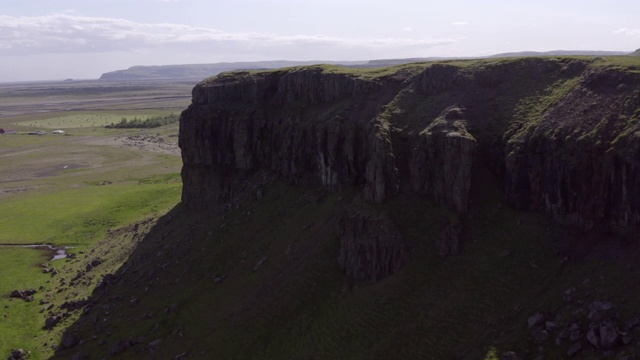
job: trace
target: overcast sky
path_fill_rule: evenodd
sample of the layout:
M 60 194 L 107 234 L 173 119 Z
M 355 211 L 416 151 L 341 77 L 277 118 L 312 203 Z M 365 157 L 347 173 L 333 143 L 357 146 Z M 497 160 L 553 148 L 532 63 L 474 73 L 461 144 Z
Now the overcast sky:
M 512 51 L 583 50 L 632 51 L 640 47 L 640 0 L 421 0 L 114 0 L 0 0 L 0 82 L 74 78 L 79 79 L 98 78 L 102 73 L 137 65 L 152 65 L 270 60 L 349 60 L 442 56 L 479 56 Z

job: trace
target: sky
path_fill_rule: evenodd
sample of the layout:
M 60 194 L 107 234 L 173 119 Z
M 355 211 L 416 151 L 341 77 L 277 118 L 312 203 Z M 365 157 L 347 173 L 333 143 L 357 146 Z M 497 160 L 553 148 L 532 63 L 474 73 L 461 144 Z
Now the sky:
M 514 51 L 587 50 L 633 51 L 640 48 L 640 0 L 402 0 L 385 1 L 377 0 L 28 0 L 0 0 L 0 82 L 73 79 L 95 79 L 105 72 L 141 65 L 193 64 L 240 61 L 283 60 L 351 61 L 442 56 L 449 57 L 481 56 Z

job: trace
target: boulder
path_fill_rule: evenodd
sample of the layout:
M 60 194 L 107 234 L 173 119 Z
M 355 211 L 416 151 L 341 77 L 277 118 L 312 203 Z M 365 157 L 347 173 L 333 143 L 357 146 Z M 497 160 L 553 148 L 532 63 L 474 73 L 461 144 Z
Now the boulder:
M 527 321 L 529 328 L 532 328 L 536 326 L 544 323 L 545 319 L 546 318 L 544 314 L 540 312 L 539 312 L 529 317 Z
M 45 320 L 45 328 L 47 329 L 51 329 L 55 327 L 62 319 L 62 316 L 58 314 L 50 314 Z
M 590 329 L 586 336 L 588 342 L 596 348 L 598 348 L 600 343 L 599 340 L 598 335 L 597 335 L 595 330 L 593 328 L 591 329 Z
M 19 360 L 26 359 L 27 355 L 27 351 L 26 353 L 25 350 L 21 349 L 12 349 L 9 357 L 8 360 Z
M 33 295 L 37 293 L 38 292 L 34 289 L 29 289 L 25 290 L 21 290 L 23 291 L 17 290 L 13 290 L 10 294 L 10 298 L 19 298 L 24 300 L 28 302 L 31 302 L 35 300 L 33 296 Z
M 603 348 L 607 349 L 612 347 L 618 343 L 620 339 L 619 332 L 616 326 L 611 319 L 605 319 L 601 324 L 598 329 L 598 333 L 600 340 L 600 344 Z

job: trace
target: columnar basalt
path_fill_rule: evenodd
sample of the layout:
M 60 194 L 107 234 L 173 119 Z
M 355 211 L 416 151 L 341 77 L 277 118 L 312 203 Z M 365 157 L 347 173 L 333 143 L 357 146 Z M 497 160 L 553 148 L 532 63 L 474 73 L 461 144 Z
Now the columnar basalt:
M 350 188 L 361 188 L 365 201 L 381 204 L 401 192 L 428 196 L 463 213 L 469 210 L 470 191 L 475 167 L 488 162 L 504 181 L 506 200 L 517 208 L 547 211 L 559 220 L 573 223 L 583 228 L 601 225 L 624 232 L 640 229 L 640 198 L 635 191 L 640 184 L 640 128 L 640 75 L 627 69 L 600 66 L 598 60 L 525 58 L 511 60 L 407 65 L 376 71 L 352 70 L 328 66 L 320 66 L 264 72 L 243 72 L 223 74 L 198 84 L 193 91 L 193 104 L 181 114 L 180 143 L 183 159 L 183 201 L 189 208 L 203 208 L 230 198 L 239 179 L 260 168 L 293 183 L 316 184 L 334 191 Z

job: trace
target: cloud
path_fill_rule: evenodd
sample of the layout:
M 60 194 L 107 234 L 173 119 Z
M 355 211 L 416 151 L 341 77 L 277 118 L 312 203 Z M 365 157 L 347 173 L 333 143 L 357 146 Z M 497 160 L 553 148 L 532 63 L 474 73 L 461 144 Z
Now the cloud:
M 305 47 L 311 49 L 360 49 L 369 51 L 420 48 L 440 46 L 455 43 L 456 39 L 402 38 L 365 38 L 333 37 L 317 35 L 302 35 L 286 36 L 268 33 L 244 32 L 228 32 L 216 29 L 169 23 L 142 23 L 122 19 L 75 16 L 71 14 L 55 14 L 46 16 L 30 17 L 16 17 L 0 15 L 0 54 L 17 55 L 42 54 L 89 53 L 117 51 L 175 50 L 194 51 L 225 51 L 229 53 L 257 53 L 264 50 L 275 53 L 279 50 Z
M 413 31 L 413 28 L 411 27 L 406 27 L 402 28 L 402 31 L 406 31 L 408 32 Z
M 630 36 L 640 37 L 640 29 L 633 29 L 625 28 L 621 28 L 613 32 L 616 34 L 622 34 Z
M 452 22 L 451 25 L 454 26 L 460 26 L 469 24 L 468 22 L 464 21 L 461 21 L 457 22 Z

